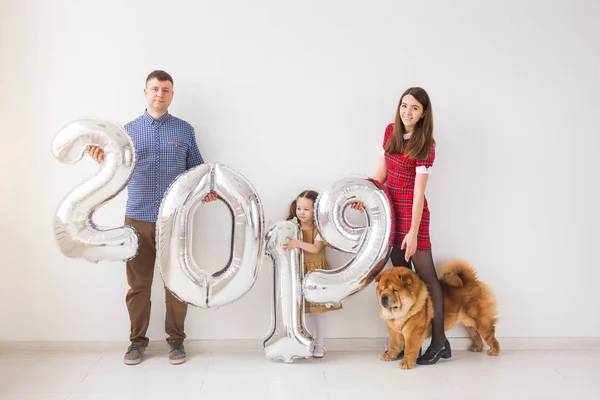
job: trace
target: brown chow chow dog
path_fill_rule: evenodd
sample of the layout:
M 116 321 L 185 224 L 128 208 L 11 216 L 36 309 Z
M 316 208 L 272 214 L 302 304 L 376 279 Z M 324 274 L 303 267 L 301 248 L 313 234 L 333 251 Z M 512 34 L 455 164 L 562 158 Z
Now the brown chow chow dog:
M 390 339 L 389 349 L 380 357 L 386 361 L 396 360 L 404 356 L 399 365 L 403 369 L 414 369 L 417 356 L 421 348 L 423 340 L 431 336 L 431 321 L 433 317 L 433 308 L 427 285 L 411 270 L 404 267 L 395 267 L 382 271 L 376 279 L 377 284 L 376 293 L 380 308 L 380 317 L 387 323 Z M 482 337 L 490 347 L 487 354 L 495 356 L 499 354 L 500 347 L 495 335 L 495 325 L 497 321 L 496 301 L 492 292 L 485 283 L 479 281 L 473 268 L 466 261 L 454 260 L 444 264 L 439 278 L 444 294 L 444 327 L 447 331 L 462 322 L 473 341 L 469 351 L 480 352 L 483 348 Z

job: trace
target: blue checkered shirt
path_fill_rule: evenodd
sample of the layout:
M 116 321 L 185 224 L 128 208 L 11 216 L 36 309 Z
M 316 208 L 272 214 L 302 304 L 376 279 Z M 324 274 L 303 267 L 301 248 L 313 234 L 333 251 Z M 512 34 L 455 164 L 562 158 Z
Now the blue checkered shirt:
M 160 205 L 166 190 L 176 178 L 187 170 L 203 163 L 203 159 L 198 148 L 193 127 L 188 123 L 167 113 L 156 120 L 146 112 L 141 116 L 125 125 L 125 129 L 129 134 L 135 147 L 136 163 L 128 187 L 128 196 L 126 208 L 126 215 L 132 219 L 149 222 L 156 222 Z

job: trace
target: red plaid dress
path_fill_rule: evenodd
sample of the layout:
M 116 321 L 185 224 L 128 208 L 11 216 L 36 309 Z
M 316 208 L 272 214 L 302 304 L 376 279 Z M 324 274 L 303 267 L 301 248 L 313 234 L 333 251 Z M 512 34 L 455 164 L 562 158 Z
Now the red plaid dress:
M 414 160 L 410 159 L 403 154 L 399 155 L 385 153 L 385 158 L 387 166 L 387 175 L 386 186 L 390 200 L 394 209 L 395 227 L 390 242 L 392 246 L 400 248 L 405 235 L 409 232 L 411 226 L 412 214 L 412 208 L 414 196 L 414 189 L 417 167 L 426 168 L 430 168 L 433 164 L 435 157 L 435 148 L 432 146 L 431 152 L 428 158 L 424 160 Z M 417 236 L 417 251 L 426 250 L 431 250 L 431 245 L 429 233 L 430 214 L 427 201 L 428 200 L 424 199 L 424 205 L 420 224 Z M 383 148 L 385 148 L 389 139 L 393 133 L 393 124 L 389 124 L 386 129 L 383 144 Z

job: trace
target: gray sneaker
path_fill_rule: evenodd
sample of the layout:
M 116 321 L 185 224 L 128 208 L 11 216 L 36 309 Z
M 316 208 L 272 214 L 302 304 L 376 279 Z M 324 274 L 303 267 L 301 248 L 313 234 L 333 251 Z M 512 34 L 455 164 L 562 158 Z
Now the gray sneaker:
M 146 347 L 138 344 L 132 343 L 128 348 L 125 354 L 124 359 L 124 363 L 127 365 L 136 365 L 140 363 L 143 355 L 145 351 Z
M 186 355 L 183 343 L 183 341 L 171 340 L 167 343 L 169 343 L 169 349 L 170 347 L 169 356 L 169 360 L 170 364 L 176 365 L 184 363 L 186 360 Z

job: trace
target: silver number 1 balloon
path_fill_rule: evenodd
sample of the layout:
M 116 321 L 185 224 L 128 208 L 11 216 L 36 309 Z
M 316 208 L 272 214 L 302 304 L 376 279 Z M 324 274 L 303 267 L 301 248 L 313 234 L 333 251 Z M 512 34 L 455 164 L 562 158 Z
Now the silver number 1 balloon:
M 266 356 L 273 360 L 282 360 L 287 363 L 291 362 L 297 358 L 308 358 L 312 356 L 314 342 L 312 337 L 305 327 L 304 312 L 304 303 L 302 293 L 303 263 L 303 255 L 301 249 L 295 249 L 291 251 L 283 251 L 283 244 L 288 241 L 288 236 L 301 240 L 301 231 L 296 223 L 292 221 L 279 221 L 267 233 L 266 251 L 273 261 L 274 273 L 274 281 L 272 297 L 272 315 L 271 328 L 263 344 Z
M 138 234 L 132 227 L 124 226 L 113 228 L 99 227 L 91 221 L 95 211 L 122 191 L 130 179 L 135 163 L 135 153 L 133 144 L 127 132 L 119 125 L 109 122 L 93 120 L 76 120 L 65 127 L 53 138 L 52 149 L 54 157 L 64 164 L 74 164 L 80 161 L 85 154 L 87 145 L 100 146 L 104 152 L 104 159 L 96 175 L 76 188 L 63 200 L 54 216 L 54 231 L 56 240 L 62 254 L 71 258 L 83 258 L 91 262 L 108 261 L 125 261 L 134 257 L 138 249 Z

